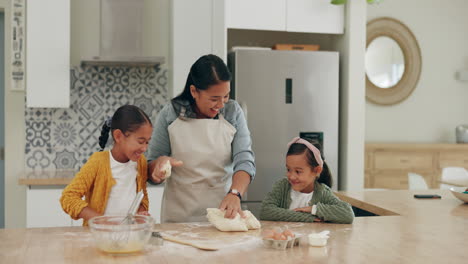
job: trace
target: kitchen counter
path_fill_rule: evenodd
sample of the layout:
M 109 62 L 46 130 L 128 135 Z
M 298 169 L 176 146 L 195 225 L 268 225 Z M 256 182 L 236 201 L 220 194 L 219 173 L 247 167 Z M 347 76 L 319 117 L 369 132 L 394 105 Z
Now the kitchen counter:
M 274 250 L 265 248 L 262 243 L 259 230 L 244 232 L 219 232 L 210 223 L 157 224 L 154 229 L 174 236 L 196 240 L 204 240 L 208 239 L 221 247 L 219 251 L 204 251 L 187 246 L 165 241 L 163 246 L 148 245 L 145 252 L 132 256 L 113 257 L 102 253 L 95 248 L 89 229 L 80 227 L 21 229 L 0 230 L 0 263 L 158 263 L 316 263 L 465 263 L 468 259 L 466 239 L 468 235 L 468 205 L 454 198 L 448 190 L 438 190 L 412 191 L 380 191 L 346 192 L 339 193 L 340 197 L 355 206 L 373 213 L 381 213 L 387 216 L 357 217 L 352 225 L 346 225 L 323 223 L 291 223 L 262 221 L 262 228 L 287 225 L 297 234 L 307 235 L 312 232 L 319 232 L 323 230 L 331 230 L 327 247 L 317 248 L 304 245 L 286 250 Z M 432 193 L 441 195 L 443 199 L 413 199 L 413 193 Z
M 25 171 L 20 174 L 18 182 L 21 185 L 27 185 L 26 196 L 26 227 L 53 227 L 79 225 L 80 227 L 83 222 L 71 220 L 70 216 L 63 212 L 59 202 L 63 190 L 72 180 L 78 171 L 74 170 L 52 170 L 48 171 L 39 170 L 35 171 Z M 150 214 L 154 216 L 157 223 L 159 223 L 161 207 L 161 203 L 164 187 L 164 183 L 157 185 L 147 184 L 147 189 L 150 202 Z
M 76 170 L 58 170 L 44 171 L 27 171 L 20 174 L 19 177 L 18 183 L 21 185 L 37 186 L 41 186 L 68 185 L 78 171 Z
M 43 170 L 36 171 L 27 171 L 20 173 L 18 181 L 19 185 L 40 186 L 65 186 L 69 184 L 74 177 L 78 172 L 77 170 L 49 170 L 51 171 Z M 165 183 L 160 183 L 162 184 L 156 185 L 148 184 L 148 186 L 158 186 L 163 187 Z

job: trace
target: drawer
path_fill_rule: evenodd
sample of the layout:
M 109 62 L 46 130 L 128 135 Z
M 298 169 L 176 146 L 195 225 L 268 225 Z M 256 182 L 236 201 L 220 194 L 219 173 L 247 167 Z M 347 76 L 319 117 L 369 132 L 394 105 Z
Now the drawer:
M 409 187 L 408 176 L 408 172 L 385 172 L 381 173 L 375 173 L 370 177 L 372 177 L 370 181 L 371 188 L 375 188 L 398 189 L 408 189 Z M 433 184 L 433 179 L 436 176 L 431 173 L 427 172 L 415 171 L 415 172 L 423 177 L 425 181 L 429 188 L 431 188 Z
M 445 167 L 461 167 L 468 168 L 468 152 L 456 151 L 452 151 L 454 152 L 441 152 L 439 158 L 439 168 L 441 169 Z
M 414 170 L 418 169 L 425 170 L 432 170 L 433 166 L 433 153 L 417 152 L 391 151 L 376 151 L 374 157 L 374 170 Z
M 366 152 L 365 155 L 365 170 L 370 170 L 372 167 L 372 152 Z
M 408 189 L 408 178 L 407 174 L 376 174 L 378 175 L 374 175 L 373 180 L 372 188 L 376 188 L 395 189 Z
M 366 171 L 364 179 L 364 188 L 371 188 L 371 185 L 370 176 Z

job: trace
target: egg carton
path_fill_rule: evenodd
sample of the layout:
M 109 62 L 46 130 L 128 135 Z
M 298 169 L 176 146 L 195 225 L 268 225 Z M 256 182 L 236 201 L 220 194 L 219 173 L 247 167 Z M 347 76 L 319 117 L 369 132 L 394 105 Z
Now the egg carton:
M 300 238 L 301 237 L 297 236 L 293 238 L 288 237 L 288 239 L 286 240 L 277 240 L 270 238 L 264 238 L 263 241 L 264 245 L 268 248 L 285 250 L 283 249 L 285 249 L 294 247 L 299 245 Z

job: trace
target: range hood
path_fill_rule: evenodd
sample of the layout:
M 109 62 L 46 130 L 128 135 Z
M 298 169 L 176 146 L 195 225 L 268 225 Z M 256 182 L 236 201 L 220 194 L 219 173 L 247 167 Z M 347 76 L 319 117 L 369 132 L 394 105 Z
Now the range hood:
M 152 67 L 164 63 L 164 57 L 143 56 L 143 22 L 144 0 L 100 0 L 100 41 L 99 54 L 90 58 L 85 58 L 81 60 L 81 65 L 118 66 L 147 66 Z

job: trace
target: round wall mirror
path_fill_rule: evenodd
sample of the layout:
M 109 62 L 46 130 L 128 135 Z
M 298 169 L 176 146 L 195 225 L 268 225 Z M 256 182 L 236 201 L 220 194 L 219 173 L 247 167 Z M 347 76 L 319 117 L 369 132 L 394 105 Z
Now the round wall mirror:
M 374 38 L 367 48 L 365 58 L 365 63 L 366 73 L 369 79 L 376 87 L 383 88 L 390 88 L 397 84 L 402 78 L 404 70 L 404 57 L 403 52 L 396 41 L 386 36 Z
M 366 96 L 368 100 L 374 103 L 385 105 L 389 105 L 399 103 L 408 97 L 416 87 L 421 71 L 421 58 L 419 46 L 412 32 L 402 23 L 394 19 L 385 17 L 370 21 L 367 26 L 367 46 L 365 58 L 366 78 Z

